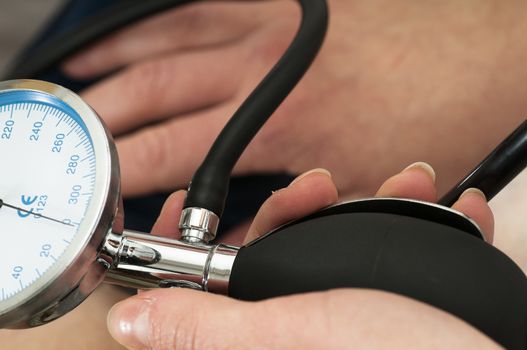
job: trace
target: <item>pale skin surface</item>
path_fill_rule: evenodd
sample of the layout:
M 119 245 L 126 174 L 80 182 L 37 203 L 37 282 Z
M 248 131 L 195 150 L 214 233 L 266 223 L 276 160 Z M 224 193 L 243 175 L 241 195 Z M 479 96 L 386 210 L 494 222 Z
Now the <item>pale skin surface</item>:
M 236 170 L 237 175 L 262 170 L 286 170 L 295 174 L 316 166 L 328 167 L 343 198 L 373 193 L 382 180 L 408 163 L 420 159 L 429 161 L 439 170 L 438 186 L 441 193 L 470 168 L 526 115 L 527 74 L 524 63 L 527 57 L 524 41 L 524 2 L 518 1 L 358 1 L 330 0 L 333 12 L 330 31 L 324 50 L 310 73 L 251 146 Z M 165 119 L 168 125 L 147 128 L 117 140 L 123 166 L 125 194 L 129 196 L 184 186 L 222 124 L 277 58 L 289 40 L 297 24 L 298 11 L 285 0 L 263 4 L 205 4 L 165 15 L 176 17 L 149 25 L 150 30 L 133 29 L 116 39 L 100 44 L 105 55 L 66 66 L 71 75 L 89 76 L 122 66 L 126 68 L 84 94 L 117 135 L 156 119 Z M 53 339 L 61 339 L 63 347 L 69 350 L 75 343 L 80 350 L 87 341 L 79 336 L 79 329 L 94 342 L 83 348 L 109 348 L 106 337 L 93 332 L 85 323 L 59 321 L 45 328 L 21 332 L 0 331 L 0 343 L 8 349 L 41 349 Z M 102 305 L 100 309 L 84 305 L 77 311 L 98 319 L 98 326 L 104 324 L 104 311 L 112 302 L 106 301 L 107 293 L 94 295 L 94 305 Z M 144 168 L 159 168 L 158 178 L 144 178 Z M 203 142 L 195 142 L 198 136 L 204 136 Z M 459 334 L 474 334 L 470 329 Z M 324 121 L 323 128 L 314 125 Z
M 527 70 L 524 64 L 527 60 L 524 16 L 526 3 L 518 0 L 446 0 L 418 1 L 386 0 L 366 1 L 330 0 L 331 26 L 323 50 L 307 76 L 253 142 L 236 167 L 235 174 L 276 171 L 285 171 L 298 174 L 316 166 L 331 170 L 342 197 L 372 195 L 384 179 L 408 164 L 421 159 L 433 164 L 442 176 L 437 185 L 442 193 L 470 169 L 527 115 Z M 298 26 L 299 12 L 293 1 L 274 1 L 204 2 L 166 13 L 117 34 L 65 64 L 65 70 L 73 76 L 91 77 L 119 68 L 123 69 L 84 92 L 84 96 L 118 136 L 133 129 L 137 132 L 117 138 L 122 165 L 124 194 L 130 196 L 185 187 L 219 130 L 284 50 Z M 143 169 L 157 169 L 153 174 Z M 151 127 L 154 120 L 162 123 Z
M 426 349 L 495 349 L 500 348 L 480 332 L 447 313 L 413 300 L 385 292 L 355 289 L 344 289 L 325 292 L 304 294 L 253 303 L 241 302 L 221 296 L 184 290 L 160 290 L 141 293 L 115 306 L 108 316 L 108 326 L 112 335 L 129 349 L 299 349 L 340 349 L 352 345 L 357 348 L 380 349 L 407 348 L 411 346 Z M 100 328 L 105 311 L 120 296 L 109 290 L 103 290 L 83 306 L 61 320 L 38 329 L 21 331 L 1 331 L 2 343 L 10 349 L 68 349 L 118 348 Z M 318 169 L 302 175 L 289 186 L 276 192 L 264 203 L 248 231 L 245 243 L 283 223 L 306 215 L 336 202 L 338 198 L 336 187 L 327 171 Z M 378 196 L 410 197 L 415 199 L 435 201 L 437 192 L 434 183 L 435 176 L 429 165 L 415 164 L 386 181 L 377 192 Z M 484 197 L 476 190 L 465 192 L 453 207 L 471 217 L 479 224 L 488 241 L 492 241 L 493 217 Z M 168 199 L 152 232 L 169 237 L 178 237 L 177 225 L 185 192 L 179 190 Z
M 527 256 L 525 247 L 527 247 L 527 217 L 523 214 L 527 212 L 527 197 L 525 190 L 527 187 L 527 171 L 524 171 L 510 184 L 490 203 L 492 209 L 496 216 L 496 232 L 501 233 L 496 236 L 495 244 L 498 248 L 506 253 L 525 271 L 527 271 Z

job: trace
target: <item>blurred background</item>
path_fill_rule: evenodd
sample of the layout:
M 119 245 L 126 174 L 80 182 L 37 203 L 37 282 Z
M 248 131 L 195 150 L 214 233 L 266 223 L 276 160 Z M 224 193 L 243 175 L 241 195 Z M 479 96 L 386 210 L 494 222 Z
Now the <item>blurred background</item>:
M 21 1 L 13 0 L 0 0 L 0 74 L 3 73 L 9 61 L 18 50 L 23 47 L 36 31 L 44 25 L 56 8 L 62 4 L 65 0 L 25 0 Z

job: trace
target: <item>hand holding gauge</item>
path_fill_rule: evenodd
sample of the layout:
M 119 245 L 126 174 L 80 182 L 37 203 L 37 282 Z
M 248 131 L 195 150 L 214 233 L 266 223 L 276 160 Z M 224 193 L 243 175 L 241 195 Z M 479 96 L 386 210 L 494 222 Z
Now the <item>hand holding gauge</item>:
M 77 305 L 101 282 L 108 268 L 121 266 L 108 275 L 108 279 L 136 287 L 182 286 L 226 293 L 226 283 L 237 249 L 223 246 L 194 245 L 123 231 L 119 214 L 119 173 L 114 145 L 94 112 L 77 96 L 68 90 L 52 84 L 34 81 L 13 81 L 0 84 L 0 121 L 4 126 L 0 142 L 0 150 L 4 166 L 3 180 L 10 193 L 2 198 L 1 206 L 12 209 L 8 212 L 0 210 L 0 230 L 10 233 L 1 237 L 2 244 L 11 248 L 0 256 L 0 326 L 33 326 L 54 319 Z M 43 207 L 53 218 L 23 204 Z M 19 206 L 6 202 L 7 198 L 11 201 L 22 197 L 22 202 Z M 54 225 L 43 225 L 41 217 Z
M 231 170 L 246 145 L 303 76 L 321 47 L 327 28 L 327 3 L 323 0 L 299 0 L 303 13 L 303 20 L 296 37 L 283 57 L 235 114 L 225 131 L 235 138 L 229 138 L 235 145 L 228 154 L 220 152 L 221 167 L 215 167 L 215 161 L 203 162 L 223 171 L 211 182 L 206 168 L 194 181 L 195 190 L 189 191 L 189 201 L 198 204 L 182 214 L 183 230 L 190 235 L 186 241 L 165 240 L 125 231 L 122 225 L 119 167 L 114 143 L 94 111 L 75 94 L 54 84 L 34 81 L 10 81 L 0 84 L 0 110 L 5 116 L 1 147 L 5 168 L 4 179 L 9 179 L 11 191 L 30 191 L 27 195 L 41 195 L 50 200 L 42 206 L 66 209 L 61 213 L 67 222 L 77 222 L 76 231 L 63 238 L 56 230 L 31 228 L 36 221 L 5 220 L 6 231 L 14 234 L 1 237 L 18 252 L 18 256 L 3 257 L 1 275 L 5 280 L 2 285 L 9 285 L 10 290 L 0 302 L 0 326 L 24 327 L 42 324 L 66 313 L 86 298 L 107 274 L 107 279 L 135 287 L 181 286 L 227 293 L 229 278 L 238 249 L 234 247 L 203 244 L 202 238 L 213 238 L 222 211 L 215 212 L 199 204 L 203 199 L 217 209 L 222 207 L 227 191 L 222 185 L 228 182 Z M 83 28 L 77 37 L 81 41 L 59 40 L 63 49 L 45 51 L 39 58 L 46 65 L 90 38 L 151 13 L 188 2 L 184 1 L 135 2 L 127 5 L 107 22 Z M 36 242 L 55 248 L 56 262 L 46 261 L 45 272 L 36 273 L 39 262 L 28 264 L 26 260 L 39 254 L 38 248 L 27 246 L 23 236 L 37 231 Z M 13 283 L 9 276 L 9 270 L 14 264 L 16 271 L 24 271 L 24 283 Z M 219 187 L 212 183 L 219 180 Z
M 113 141 L 94 111 L 72 92 L 54 84 L 23 80 L 0 83 L 0 154 L 3 164 L 2 181 L 9 183 L 10 196 L 1 198 L 11 204 L 20 196 L 40 197 L 47 216 L 73 225 L 41 225 L 38 216 L 19 217 L 0 211 L 0 229 L 8 233 L 0 236 L 1 245 L 10 247 L 0 258 L 0 327 L 18 328 L 40 325 L 61 316 L 79 304 L 104 280 L 135 288 L 184 287 L 221 293 L 244 300 L 257 300 L 282 295 L 344 287 L 372 288 L 402 294 L 438 307 L 463 319 L 507 347 L 523 349 L 526 345 L 527 281 L 522 271 L 507 257 L 483 241 L 479 228 L 468 218 L 446 207 L 402 199 L 368 199 L 337 205 L 282 227 L 241 248 L 207 244 L 214 237 L 226 193 L 229 175 L 244 148 L 305 72 L 322 43 L 327 20 L 324 1 L 300 0 L 305 12 L 302 27 L 288 52 L 231 119 L 193 179 L 182 215 L 183 240 L 177 241 L 123 230 L 120 203 L 118 160 Z
M 15 210 L 31 213 L 31 209 L 9 204 L 10 213 L 0 210 L 0 229 L 10 234 L 0 236 L 1 245 L 10 247 L 0 258 L 0 284 L 3 288 L 0 303 L 0 327 L 24 327 L 40 325 L 61 316 L 82 302 L 102 280 L 137 288 L 168 287 L 185 287 L 228 294 L 239 299 L 257 300 L 280 295 L 339 287 L 364 287 L 382 289 L 418 298 L 458 315 L 504 344 L 514 344 L 524 338 L 513 336 L 514 327 L 506 331 L 505 340 L 492 333 L 492 322 L 480 315 L 466 315 L 449 305 L 454 298 L 467 298 L 464 308 L 482 313 L 481 300 L 498 297 L 504 288 L 509 294 L 504 304 L 522 305 L 518 300 L 527 283 L 523 274 L 512 261 L 481 240 L 481 233 L 472 221 L 452 210 L 416 201 L 389 199 L 361 200 L 332 207 L 295 223 L 285 226 L 242 248 L 171 240 L 123 230 L 119 206 L 118 169 L 114 145 L 95 113 L 73 93 L 54 84 L 32 81 L 0 82 L 0 124 L 12 119 L 9 137 L 0 141 L 0 152 L 6 168 L 3 180 L 10 184 L 8 193 L 45 193 L 51 216 L 62 215 L 66 220 L 47 217 L 52 225 L 45 225 L 35 216 L 20 217 Z M 444 252 L 448 250 L 449 264 L 456 267 L 454 275 L 437 270 L 446 288 L 430 295 L 430 276 Z M 490 313 L 506 312 L 509 323 L 515 325 L 524 313 L 514 314 L 498 302 Z M 378 240 L 387 221 L 394 232 L 394 240 Z M 372 280 L 370 274 L 371 253 L 376 257 L 377 280 Z M 35 121 L 41 120 L 38 142 L 31 140 Z M 414 270 L 416 249 L 421 250 L 418 269 Z M 87 186 L 88 191 L 73 195 L 76 186 Z M 313 258 L 314 252 L 326 257 L 324 264 Z M 78 164 L 71 163 L 72 154 L 80 156 Z M 43 170 L 35 174 L 31 166 L 39 167 Z M 401 223 L 396 227 L 391 224 L 395 218 Z M 459 288 L 467 280 L 471 287 Z M 479 259 L 471 256 L 476 248 Z M 406 278 L 409 274 L 414 275 L 413 281 Z M 397 277 L 403 270 L 405 278 Z M 275 266 L 271 274 L 268 266 Z M 83 195 L 85 201 L 76 200 Z M 52 151 L 60 146 L 60 152 Z

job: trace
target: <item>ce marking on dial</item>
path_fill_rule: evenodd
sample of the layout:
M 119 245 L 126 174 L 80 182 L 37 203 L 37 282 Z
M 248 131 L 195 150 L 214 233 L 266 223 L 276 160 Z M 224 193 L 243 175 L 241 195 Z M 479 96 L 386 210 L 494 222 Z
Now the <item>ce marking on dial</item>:
M 5 207 L 16 210 L 18 211 L 20 217 L 20 213 L 23 213 L 22 217 L 26 217 L 30 215 L 33 215 L 38 218 L 42 218 L 51 221 L 61 224 L 74 227 L 74 225 L 70 223 L 65 222 L 46 216 L 43 215 L 39 213 L 35 213 L 34 214 L 32 210 L 27 210 L 7 203 L 0 199 L 0 208 L 1 210 L 4 206 Z

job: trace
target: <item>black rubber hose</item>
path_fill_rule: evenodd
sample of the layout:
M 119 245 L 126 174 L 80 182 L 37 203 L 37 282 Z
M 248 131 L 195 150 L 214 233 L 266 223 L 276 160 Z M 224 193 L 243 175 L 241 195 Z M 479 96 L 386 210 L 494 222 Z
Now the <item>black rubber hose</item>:
M 523 272 L 512 260 L 495 248 L 481 240 L 456 228 L 427 220 L 390 213 L 360 212 L 326 215 L 287 226 L 241 249 L 235 261 L 229 284 L 229 296 L 244 300 L 258 300 L 285 295 L 338 288 L 368 288 L 392 292 L 422 301 L 457 316 L 480 330 L 508 349 L 527 349 L 527 280 Z
M 228 189 L 229 179 L 234 166 L 249 143 L 272 114 L 289 94 L 308 69 L 319 51 L 326 34 L 328 23 L 328 12 L 326 0 L 298 0 L 302 8 L 302 22 L 299 30 L 294 40 L 281 59 L 235 113 L 216 140 L 204 161 L 193 177 L 185 203 L 184 208 L 195 207 L 208 209 L 221 217 Z
M 196 207 L 208 209 L 221 217 L 228 191 L 230 175 L 237 161 L 249 143 L 264 124 L 297 84 L 310 66 L 320 49 L 328 27 L 328 8 L 325 0 L 295 0 L 300 3 L 302 10 L 302 23 L 294 40 L 284 55 L 235 113 L 214 143 L 206 158 L 193 177 L 185 203 L 185 208 Z M 75 29 L 49 39 L 30 54 L 17 58 L 18 64 L 11 69 L 7 79 L 29 78 L 37 76 L 83 48 L 105 36 L 135 21 L 170 8 L 197 1 L 197 0 L 130 0 L 119 3 L 82 23 Z
M 439 204 L 449 207 L 453 205 L 462 193 L 469 188 L 477 188 L 481 190 L 489 201 L 520 173 L 524 170 L 527 165 L 527 121 L 525 121 L 515 130 L 501 143 L 477 166 L 462 180 L 440 199 Z

